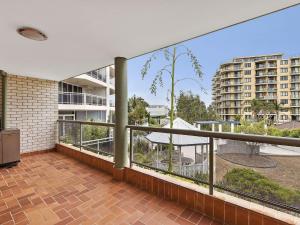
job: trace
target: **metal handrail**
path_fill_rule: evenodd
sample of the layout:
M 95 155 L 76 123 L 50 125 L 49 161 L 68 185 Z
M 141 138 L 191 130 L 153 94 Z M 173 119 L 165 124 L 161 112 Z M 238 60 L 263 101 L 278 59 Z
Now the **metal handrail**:
M 115 124 L 113 123 L 96 122 L 87 121 L 73 120 L 72 120 L 57 120 L 57 122 L 75 123 L 79 124 L 88 125 L 104 126 L 107 127 L 115 127 Z
M 126 125 L 128 126 L 126 127 L 134 130 L 147 131 L 163 133 L 167 133 L 185 135 L 195 136 L 208 137 L 233 140 L 239 141 L 256 142 L 268 144 L 283 145 L 289 146 L 300 147 L 300 139 L 296 138 L 281 137 L 271 136 L 256 135 L 248 134 L 243 134 L 220 132 L 205 131 L 195 130 L 180 129 L 168 128 L 162 128 L 150 127 L 130 125 Z

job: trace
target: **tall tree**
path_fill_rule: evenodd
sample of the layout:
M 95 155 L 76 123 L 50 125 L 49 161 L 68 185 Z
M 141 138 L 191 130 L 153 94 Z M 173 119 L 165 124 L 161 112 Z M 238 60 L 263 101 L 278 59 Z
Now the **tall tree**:
M 272 108 L 273 110 L 276 114 L 276 122 L 279 123 L 279 113 L 282 108 L 283 108 L 281 103 L 279 103 L 276 101 L 277 102 L 273 102 Z
M 217 112 L 216 107 L 212 104 L 210 104 L 207 108 L 207 120 L 211 120 L 216 121 L 221 120 L 221 118 L 219 114 Z
M 149 105 L 143 98 L 139 97 L 136 97 L 135 95 L 129 99 L 128 104 L 128 114 L 129 124 L 142 124 L 148 116 L 148 113 L 146 109 Z
M 258 114 L 261 112 L 262 108 L 262 101 L 260 100 L 255 99 L 251 100 L 251 109 L 253 114 L 253 118 L 256 122 L 258 119 Z
M 167 79 L 171 79 L 170 92 L 171 93 L 170 100 L 170 128 L 173 128 L 174 115 L 175 101 L 175 84 L 180 81 L 184 80 L 189 79 L 193 80 L 197 82 L 197 78 L 202 78 L 201 66 L 197 58 L 190 49 L 183 45 L 175 46 L 163 49 L 153 53 L 143 66 L 141 73 L 143 79 L 148 74 L 151 67 L 152 62 L 157 59 L 158 54 L 162 54 L 163 56 L 162 60 L 166 63 L 155 73 L 154 78 L 150 87 L 150 90 L 152 94 L 156 95 L 158 86 L 163 87 L 164 83 L 163 80 L 167 74 Z M 182 79 L 176 80 L 176 65 L 178 61 L 182 56 L 186 56 L 188 58 L 195 73 L 196 79 L 193 77 L 189 77 Z M 173 141 L 173 136 L 170 134 L 170 139 L 168 153 L 168 171 L 172 172 L 173 168 L 172 167 Z M 203 89 L 202 87 L 199 88 Z
M 199 95 L 193 95 L 191 91 L 187 92 L 180 92 L 180 94 L 177 100 L 176 108 L 177 114 L 177 116 L 185 120 L 190 123 L 194 123 L 196 121 L 202 120 L 206 120 L 208 116 L 205 103 L 201 101 Z

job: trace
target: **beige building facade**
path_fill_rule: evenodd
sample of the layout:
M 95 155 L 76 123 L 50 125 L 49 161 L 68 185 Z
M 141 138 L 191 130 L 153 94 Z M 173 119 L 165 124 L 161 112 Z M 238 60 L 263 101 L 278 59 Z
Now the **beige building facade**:
M 270 113 L 269 117 L 280 122 L 285 122 L 293 120 L 300 120 L 300 57 L 283 58 L 283 54 L 273 54 L 271 55 L 266 55 L 234 58 L 231 62 L 221 64 L 212 81 L 212 87 L 213 103 L 218 113 L 224 121 L 235 120 L 241 117 L 247 120 L 253 118 L 253 112 L 251 108 L 251 100 L 255 99 L 272 102 L 276 103 L 280 105 L 280 111 Z

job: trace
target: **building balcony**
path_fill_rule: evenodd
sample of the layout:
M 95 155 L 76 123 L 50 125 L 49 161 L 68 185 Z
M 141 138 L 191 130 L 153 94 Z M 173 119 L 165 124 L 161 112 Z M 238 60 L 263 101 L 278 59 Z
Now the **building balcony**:
M 59 7 L 53 1 L 18 1 L 4 1 L 1 5 L 1 50 L 2 106 L 1 113 L 3 134 L 11 128 L 20 130 L 20 138 L 15 142 L 8 134 L 6 140 L 1 137 L 2 152 L 12 153 L 10 145 L 21 152 L 21 161 L 16 165 L 0 169 L 0 225 L 34 224 L 39 225 L 84 225 L 88 224 L 113 225 L 169 225 L 173 224 L 228 225 L 292 225 L 299 224 L 299 170 L 299 157 L 289 157 L 300 148 L 300 138 L 283 138 L 222 132 L 222 123 L 219 121 L 219 131 L 200 131 L 186 123 L 188 129 L 176 129 L 128 125 L 128 79 L 128 60 L 159 48 L 164 48 L 196 36 L 200 36 L 258 17 L 293 6 L 293 1 L 278 1 L 272 5 L 267 1 L 254 2 L 244 1 L 228 1 L 219 4 L 225 13 L 215 13 L 216 1 L 178 1 L 174 4 L 164 4 L 158 1 L 148 1 L 144 4 L 130 4 L 137 2 L 119 1 L 71 1 L 60 1 Z M 177 57 L 173 56 L 173 63 L 178 59 L 178 54 L 186 52 L 196 72 L 200 72 L 197 61 L 189 50 L 177 45 Z M 70 121 L 76 114 L 75 110 L 94 110 L 94 112 L 84 112 L 86 121 Z M 116 124 L 91 122 L 88 115 L 96 114 L 107 121 L 116 121 Z M 109 96 L 116 93 L 116 113 L 107 113 L 110 109 Z M 151 55 L 144 68 L 148 70 L 151 60 L 169 59 L 165 50 L 163 58 Z M 223 119 L 235 119 L 243 110 L 235 109 L 221 112 L 234 113 Z M 58 83 L 71 79 L 70 89 L 59 89 Z M 230 95 L 234 104 L 241 104 L 242 94 Z M 109 79 L 113 73 L 118 85 L 115 93 Z M 189 24 L 176 29 L 164 29 L 175 24 Z M 93 73 L 81 73 L 108 66 L 106 72 L 99 70 Z M 254 65 L 257 57 L 246 58 Z M 239 77 L 229 82 L 242 82 Z M 245 65 L 229 62 L 229 66 Z M 248 180 L 249 171 L 255 179 Z M 79 92 L 97 93 L 92 95 Z M 42 21 L 37 20 L 41 15 Z
M 300 99 L 300 95 L 298 94 L 299 95 L 295 94 L 297 95 L 293 94 L 291 95 L 291 99 Z
M 266 69 L 266 65 L 256 65 L 256 70 L 262 69 Z
M 298 61 L 294 62 L 291 62 L 291 66 L 300 66 L 300 62 Z
M 300 82 L 300 79 L 291 79 L 292 84 L 293 83 L 297 83 Z
M 106 99 L 106 98 L 99 96 L 86 93 L 85 93 L 63 92 L 65 93 L 59 93 L 58 97 L 59 109 L 62 110 L 66 109 L 65 110 L 69 109 L 78 110 L 84 109 L 88 110 L 99 109 L 99 110 L 107 106 Z
M 264 156 L 269 151 L 275 154 L 285 148 L 282 144 L 295 145 L 300 144 L 298 139 L 287 140 L 283 142 L 282 138 L 257 137 L 249 135 L 218 133 L 218 139 L 213 140 L 211 132 L 207 132 L 207 137 L 203 131 L 182 130 L 133 126 L 127 126 L 129 138 L 131 141 L 129 154 L 130 154 L 128 167 L 124 169 L 120 179 L 125 182 L 124 186 L 111 181 L 110 175 L 105 175 L 93 169 L 81 169 L 86 168 L 83 164 L 87 164 L 105 172 L 115 177 L 114 158 L 115 153 L 113 136 L 92 140 L 88 139 L 84 132 L 86 126 L 104 126 L 108 129 L 113 129 L 114 124 L 91 123 L 64 121 L 59 121 L 60 126 L 59 143 L 56 148 L 58 152 L 45 154 L 43 160 L 34 160 L 40 163 L 46 161 L 48 156 L 56 158 L 55 163 L 50 169 L 68 168 L 68 172 L 63 175 L 63 185 L 73 185 L 72 180 L 69 176 L 77 176 L 78 180 L 74 179 L 73 182 L 86 182 L 93 183 L 80 192 L 76 192 L 75 196 L 85 202 L 85 206 L 90 204 L 96 206 L 97 215 L 101 214 L 98 210 L 103 210 L 112 198 L 116 200 L 122 197 L 121 211 L 128 207 L 128 213 L 133 213 L 127 200 L 133 198 L 131 194 L 135 193 L 137 201 L 141 203 L 137 209 L 149 203 L 140 199 L 140 189 L 145 190 L 142 199 L 150 199 L 155 202 L 148 206 L 134 219 L 148 225 L 144 217 L 151 217 L 158 219 L 151 209 L 157 200 L 161 204 L 167 204 L 165 211 L 172 209 L 177 203 L 175 216 L 169 217 L 172 221 L 165 218 L 169 213 L 160 215 L 161 220 L 166 220 L 173 224 L 200 224 L 201 219 L 211 218 L 215 220 L 214 224 L 222 224 L 232 211 L 227 211 L 228 204 L 234 208 L 234 223 L 228 222 L 228 224 L 241 224 L 235 219 L 242 209 L 250 216 L 254 216 L 258 213 L 258 221 L 269 219 L 276 224 L 281 220 L 297 221 L 295 217 L 287 213 L 298 209 L 283 202 L 272 202 L 262 196 L 256 196 L 251 193 L 243 193 L 236 191 L 233 187 L 221 182 L 224 173 L 224 150 L 222 146 L 230 145 L 234 143 L 240 143 L 239 150 L 247 149 L 250 140 L 265 144 L 260 148 Z M 162 151 L 156 151 L 157 148 L 164 149 L 170 133 L 172 133 L 175 146 L 173 156 L 173 173 L 168 172 L 166 159 L 167 155 Z M 74 197 L 68 191 L 63 195 L 56 197 L 56 193 L 46 196 L 54 200 L 54 204 L 62 198 L 68 201 Z M 198 148 L 179 145 L 185 140 L 181 137 L 188 137 L 187 140 L 197 142 Z M 150 156 L 149 160 L 143 160 L 140 156 L 141 151 L 149 152 L 153 150 L 154 157 Z M 268 208 L 264 215 L 264 208 L 270 204 L 274 207 L 285 206 L 284 213 Z M 240 167 L 234 163 L 226 163 L 227 170 Z M 230 116 L 238 115 L 240 111 L 220 113 L 223 115 Z M 255 199 L 256 203 L 252 202 L 251 209 L 246 207 L 250 203 L 239 197 L 247 198 L 248 200 Z M 82 163 L 73 163 L 73 159 L 62 157 L 61 153 L 81 161 Z M 88 217 L 94 213 L 85 215 L 85 208 L 81 208 L 80 204 L 76 208 L 84 215 Z M 271 177 L 279 171 L 275 169 L 271 169 L 267 174 Z M 103 198 L 96 200 L 94 192 L 104 194 Z M 162 139 L 160 143 L 156 142 L 155 146 L 149 144 L 156 138 Z M 141 139 L 146 143 L 141 150 L 138 143 Z M 113 225 L 116 218 L 113 216 L 107 218 Z M 34 171 L 40 172 L 45 167 L 38 164 L 39 169 Z M 65 190 L 74 191 L 74 189 L 64 186 Z M 118 185 L 123 191 L 119 191 L 114 185 Z M 276 213 L 276 219 L 272 218 L 272 213 Z M 209 210 L 209 202 L 214 202 Z M 83 139 L 78 136 L 81 130 Z M 124 217 L 127 223 L 129 215 Z M 114 131 L 105 133 L 113 135 Z M 196 177 L 199 172 L 203 176 Z M 190 158 L 188 164 L 185 158 Z M 194 214 L 195 220 L 190 220 Z M 65 212 L 70 213 L 67 207 Z M 128 187 L 127 183 L 134 185 Z M 281 146 L 275 147 L 281 142 Z M 258 171 L 264 171 L 263 167 Z M 51 170 L 51 174 L 57 173 Z M 45 175 L 44 179 L 50 179 Z M 219 206 L 222 210 L 220 215 Z M 289 170 L 289 167 L 282 170 Z M 102 200 L 107 198 L 107 202 Z M 58 212 L 62 209 L 58 207 Z M 109 209 L 104 214 L 109 213 Z M 222 140 L 219 139 L 222 134 Z
M 106 83 L 106 69 L 104 68 L 102 69 L 100 69 L 92 71 L 88 73 L 87 74 L 87 75 L 96 79 L 102 81 Z
M 300 107 L 300 103 L 291 103 L 291 107 Z
M 260 73 L 256 74 L 256 77 L 268 77 L 277 76 L 277 73 L 273 72 L 270 72 L 266 73 Z

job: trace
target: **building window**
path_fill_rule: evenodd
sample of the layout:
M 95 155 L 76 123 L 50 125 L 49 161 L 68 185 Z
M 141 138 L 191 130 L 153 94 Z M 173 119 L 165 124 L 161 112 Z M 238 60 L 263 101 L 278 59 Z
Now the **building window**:
M 251 70 L 246 70 L 244 71 L 245 75 L 251 75 Z
M 247 83 L 251 82 L 251 78 L 245 78 L 245 83 Z
M 246 90 L 251 90 L 251 85 L 245 85 L 244 88 Z
M 288 76 L 280 76 L 280 80 L 283 81 L 284 81 L 288 80 Z
M 251 63 L 245 63 L 245 67 L 251 67 Z
M 287 89 L 288 87 L 288 83 L 283 83 L 285 84 L 280 84 L 280 88 L 283 89 Z
M 288 72 L 288 68 L 282 68 L 280 69 L 281 73 L 287 73 Z
M 281 115 L 280 118 L 282 120 L 288 120 L 288 115 Z
M 287 65 L 288 64 L 288 60 L 281 60 L 280 64 L 283 65 Z
M 288 96 L 288 92 L 286 91 L 281 91 L 281 96 Z
M 288 112 L 288 108 L 282 108 L 281 107 L 280 112 Z
M 281 99 L 280 102 L 280 104 L 284 104 L 282 105 L 287 104 L 288 104 L 288 99 Z
M 63 82 L 59 82 L 59 92 L 69 92 L 82 93 L 82 87 L 77 86 L 69 84 Z
M 251 97 L 251 93 L 249 92 L 243 94 L 245 95 L 243 96 L 247 97 Z

